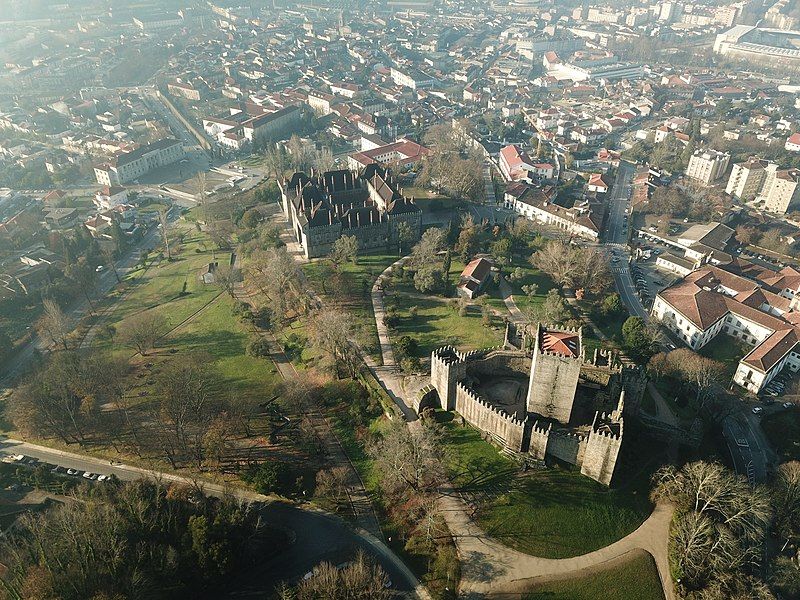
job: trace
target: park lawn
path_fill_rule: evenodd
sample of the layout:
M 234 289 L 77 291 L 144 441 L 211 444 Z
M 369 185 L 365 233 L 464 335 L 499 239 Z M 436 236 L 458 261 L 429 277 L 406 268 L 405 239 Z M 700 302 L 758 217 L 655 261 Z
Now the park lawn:
M 511 264 L 503 268 L 503 273 L 511 288 L 514 301 L 518 308 L 524 313 L 533 309 L 543 302 L 549 290 L 557 287 L 550 277 L 532 266 L 527 260 L 520 256 L 514 254 Z M 487 301 L 491 306 L 499 310 L 506 310 L 498 285 L 489 284 Z M 538 291 L 533 297 L 529 296 L 522 290 L 523 286 L 534 285 L 538 285 Z M 517 268 L 523 269 L 524 277 L 519 280 L 511 281 L 509 276 Z
M 203 284 L 199 279 L 200 272 L 208 263 L 214 260 L 221 262 L 229 261 L 230 253 L 205 250 L 204 243 L 206 239 L 205 234 L 189 230 L 179 253 L 173 253 L 173 261 L 169 262 L 164 258 L 154 261 L 149 268 L 132 273 L 126 279 L 126 283 L 129 287 L 124 297 L 114 304 L 104 322 L 115 327 L 118 331 L 124 328 L 125 320 L 138 313 L 151 309 L 162 314 L 172 329 L 213 300 L 221 292 L 216 286 Z M 119 346 L 106 341 L 105 346 L 116 353 L 121 351 Z M 130 355 L 131 351 L 122 349 Z
M 397 310 L 398 321 L 392 333 L 394 340 L 406 334 L 418 343 L 418 356 L 423 357 L 428 356 L 432 350 L 445 345 L 452 345 L 463 350 L 493 347 L 502 344 L 504 335 L 503 325 L 495 316 L 492 328 L 483 326 L 480 308 L 474 306 L 469 308 L 467 315 L 460 316 L 458 310 L 450 305 L 448 299 L 431 297 L 427 298 L 406 296 L 399 294 L 392 297 L 392 304 Z M 416 307 L 416 316 L 412 316 L 411 311 L 412 307 Z
M 761 427 L 773 447 L 783 461 L 800 460 L 800 409 L 794 407 L 786 411 L 775 412 L 762 418 Z
M 752 347 L 745 343 L 727 334 L 721 333 L 699 350 L 699 354 L 720 362 L 724 365 L 726 377 L 732 379 L 736 371 L 738 364 L 742 357 L 750 351 Z M 730 382 L 728 380 L 725 385 Z
M 589 574 L 569 579 L 554 581 L 536 585 L 533 590 L 522 596 L 524 600 L 595 600 L 601 598 L 627 598 L 639 600 L 663 600 L 664 596 L 658 572 L 652 557 L 644 552 L 637 552 L 629 559 L 608 568 Z
M 233 314 L 234 300 L 227 295 L 223 294 L 195 317 L 172 332 L 161 341 L 160 345 L 178 349 L 179 353 L 190 352 L 198 352 L 207 353 L 212 358 L 212 367 L 219 376 L 221 386 L 233 401 L 245 397 L 267 401 L 274 395 L 280 378 L 274 363 L 267 358 L 252 357 L 246 353 L 247 345 L 256 336 Z
M 610 489 L 582 475 L 577 468 L 555 468 L 521 474 L 517 464 L 501 455 L 495 447 L 481 438 L 477 430 L 469 426 L 461 427 L 445 419 L 446 466 L 453 481 L 461 490 L 472 495 L 478 505 L 477 522 L 489 535 L 518 550 L 538 557 L 558 559 L 581 555 L 609 545 L 634 531 L 650 514 L 652 507 L 644 490 L 618 490 Z
M 364 351 L 377 361 L 381 360 L 377 330 L 372 307 L 371 292 L 374 282 L 384 270 L 399 258 L 394 254 L 370 254 L 357 257 L 357 262 L 340 265 L 338 270 L 334 270 L 329 260 L 319 260 L 304 264 L 302 268 L 312 288 L 336 306 L 348 312 L 353 320 L 353 326 Z

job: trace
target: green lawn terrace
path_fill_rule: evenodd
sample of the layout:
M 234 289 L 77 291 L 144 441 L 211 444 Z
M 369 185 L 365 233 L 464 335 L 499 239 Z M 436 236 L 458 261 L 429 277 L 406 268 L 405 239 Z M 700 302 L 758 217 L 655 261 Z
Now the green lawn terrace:
M 644 551 L 637 551 L 610 562 L 605 568 L 595 569 L 588 572 L 580 572 L 576 577 L 560 579 L 534 585 L 533 589 L 522 595 L 522 600 L 598 600 L 604 598 L 610 598 L 644 600 L 663 600 L 664 596 L 658 572 L 652 557 Z

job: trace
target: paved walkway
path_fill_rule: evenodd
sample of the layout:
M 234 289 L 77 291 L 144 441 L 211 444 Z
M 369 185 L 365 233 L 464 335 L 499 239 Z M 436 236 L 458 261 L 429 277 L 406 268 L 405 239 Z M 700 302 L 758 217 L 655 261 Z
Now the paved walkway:
M 601 569 L 608 563 L 638 549 L 646 551 L 653 556 L 657 566 L 667 600 L 674 599 L 668 561 L 667 542 L 673 508 L 666 504 L 659 504 L 648 519 L 633 532 L 615 543 L 590 553 L 567 559 L 548 559 L 531 556 L 508 547 L 492 538 L 479 528 L 469 516 L 469 511 L 461 499 L 452 489 L 448 489 L 440 501 L 440 509 L 456 542 L 462 564 L 461 597 L 479 598 L 489 593 L 522 591 L 540 579 L 546 579 L 588 569 Z
M 462 571 L 459 598 L 481 598 L 488 594 L 523 592 L 538 580 L 545 580 L 589 570 L 597 570 L 611 565 L 629 553 L 642 550 L 652 555 L 656 563 L 666 599 L 675 599 L 668 561 L 667 549 L 669 528 L 673 509 L 670 505 L 660 504 L 640 527 L 624 538 L 608 546 L 581 556 L 564 559 L 549 559 L 534 557 L 512 549 L 489 536 L 472 520 L 467 506 L 448 483 L 440 500 L 439 509 L 445 520 L 457 546 Z M 407 417 L 414 414 L 405 402 L 402 377 L 392 365 L 387 365 L 387 358 L 393 362 L 393 355 L 383 352 L 384 368 L 372 368 L 378 379 L 384 386 Z M 382 352 L 385 347 L 391 349 L 389 334 L 383 323 L 383 278 L 404 258 L 391 265 L 381 274 L 373 287 L 372 299 Z M 516 316 L 509 306 L 509 302 L 516 308 L 508 283 L 501 279 L 501 291 L 513 320 Z M 503 291 L 504 282 L 508 292 Z
M 523 314 L 517 306 L 513 297 L 513 292 L 511 287 L 505 277 L 500 277 L 499 289 L 504 303 L 510 315 L 511 321 L 515 323 L 525 323 L 527 320 Z

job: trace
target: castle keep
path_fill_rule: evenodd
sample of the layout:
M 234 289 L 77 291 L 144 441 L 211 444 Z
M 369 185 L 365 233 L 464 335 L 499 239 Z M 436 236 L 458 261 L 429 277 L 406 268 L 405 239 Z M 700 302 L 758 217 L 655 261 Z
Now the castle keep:
M 431 392 L 420 401 L 419 409 L 431 402 L 434 390 L 443 409 L 456 411 L 470 424 L 491 436 L 505 451 L 541 460 L 549 456 L 580 466 L 583 474 L 605 485 L 611 484 L 622 441 L 624 416 L 637 413 L 646 382 L 644 372 L 639 368 L 618 363 L 613 353 L 595 350 L 591 358 L 586 359 L 581 330 L 549 328 L 539 324 L 533 333 L 529 350 L 523 342 L 517 348 L 507 340 L 505 347 L 462 353 L 452 347 L 444 347 L 431 352 Z
M 407 222 L 415 240 L 421 235 L 421 210 L 414 201 L 403 196 L 390 170 L 377 164 L 369 164 L 359 172 L 348 170 L 329 171 L 309 177 L 304 173 L 295 173 L 290 179 L 279 181 L 284 213 L 298 242 L 302 247 L 306 258 L 322 257 L 329 254 L 335 241 L 345 235 L 356 237 L 360 251 L 396 249 L 399 242 L 399 225 Z

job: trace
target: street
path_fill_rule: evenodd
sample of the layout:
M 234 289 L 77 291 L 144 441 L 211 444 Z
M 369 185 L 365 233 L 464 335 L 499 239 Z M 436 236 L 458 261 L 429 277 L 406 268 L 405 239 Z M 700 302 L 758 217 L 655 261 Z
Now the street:
M 622 161 L 619 166 L 611 192 L 608 209 L 609 213 L 605 235 L 605 244 L 610 253 L 615 253 L 622 258 L 619 263 L 612 263 L 611 271 L 618 291 L 623 302 L 631 314 L 647 320 L 648 314 L 638 297 L 630 272 L 629 265 L 630 256 L 627 249 L 627 227 L 625 223 L 628 206 L 628 195 L 634 170 L 634 166 L 629 163 Z

